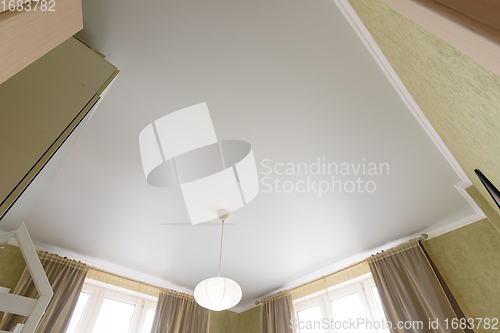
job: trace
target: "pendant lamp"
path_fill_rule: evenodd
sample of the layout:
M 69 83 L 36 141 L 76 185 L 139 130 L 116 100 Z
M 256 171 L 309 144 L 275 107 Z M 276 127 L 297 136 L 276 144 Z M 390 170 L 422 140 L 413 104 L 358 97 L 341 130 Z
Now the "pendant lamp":
M 218 276 L 206 279 L 199 283 L 194 290 L 194 296 L 197 303 L 204 308 L 215 311 L 222 311 L 233 307 L 238 304 L 242 297 L 242 291 L 239 285 L 234 281 L 228 278 L 222 277 L 220 276 L 222 253 L 223 236 L 224 222 L 229 218 L 230 212 L 226 210 L 220 210 L 218 214 L 222 224 L 221 243 L 220 247 L 219 270 Z

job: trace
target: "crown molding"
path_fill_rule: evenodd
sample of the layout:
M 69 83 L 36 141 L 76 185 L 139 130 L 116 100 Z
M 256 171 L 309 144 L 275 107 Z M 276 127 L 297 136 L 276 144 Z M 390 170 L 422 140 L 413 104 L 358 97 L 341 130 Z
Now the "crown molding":
M 453 169 L 462 181 L 472 185 L 469 179 L 440 137 L 403 83 L 390 63 L 385 56 L 380 48 L 367 29 L 362 21 L 347 0 L 333 0 L 338 7 L 346 19 L 350 24 L 374 59 L 393 87 L 411 112 Z
M 392 248 L 416 238 L 420 236 L 424 233 L 431 239 L 485 218 L 485 214 L 481 211 L 458 221 L 440 227 L 428 228 L 387 243 L 382 246 L 363 251 L 343 259 L 335 261 L 328 265 L 296 279 L 282 286 L 263 295 L 249 303 L 244 304 L 240 306 L 236 310 L 241 310 L 245 311 L 256 306 L 255 301 L 275 294 L 281 291 L 293 288 L 303 284 L 334 273 L 340 270 L 350 266 L 367 258 L 375 254 Z
M 37 242 L 33 242 L 36 250 L 49 252 L 70 259 L 82 262 L 90 266 L 134 280 L 147 283 L 158 287 L 173 290 L 187 294 L 192 295 L 194 291 L 190 288 L 180 285 L 174 283 L 157 276 L 146 274 L 130 268 L 89 256 L 57 247 L 51 246 Z M 19 246 L 17 241 L 13 238 L 9 242 L 10 245 Z

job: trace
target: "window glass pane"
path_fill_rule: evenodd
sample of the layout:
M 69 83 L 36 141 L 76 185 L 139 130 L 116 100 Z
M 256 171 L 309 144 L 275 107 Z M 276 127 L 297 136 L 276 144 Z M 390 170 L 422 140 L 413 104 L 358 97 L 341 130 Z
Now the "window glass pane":
M 155 310 L 151 309 L 149 309 L 146 314 L 146 315 L 142 331 L 142 333 L 149 333 L 151 332 L 151 328 L 152 326 L 155 313 Z
M 359 317 L 366 321 L 367 319 L 362 302 L 358 293 L 359 292 L 355 292 L 333 300 L 332 299 L 331 304 L 333 313 L 333 317 L 335 322 L 335 327 L 338 333 L 349 333 L 354 331 L 358 333 L 365 332 L 370 332 L 367 330 L 365 325 L 356 326 L 352 327 L 351 322 L 357 323 Z
M 86 306 L 90 297 L 90 293 L 81 292 L 79 297 L 74 311 L 68 327 L 66 331 L 66 333 L 72 333 L 76 332 L 76 330 L 79 324 Z
M 319 305 L 314 306 L 303 310 L 298 311 L 299 327 L 303 327 L 299 329 L 300 333 L 309 333 L 324 332 L 321 328 L 321 319 L 322 321 L 321 311 Z
M 106 298 L 104 301 L 98 316 L 96 324 L 92 333 L 127 333 L 130 325 L 135 307 L 135 305 Z
M 380 295 L 379 295 L 377 287 L 375 285 L 371 287 L 372 292 L 374 296 L 377 307 L 378 313 L 380 317 L 384 320 L 386 320 L 385 314 L 383 308 L 381 301 Z
M 374 284 L 371 288 L 375 301 L 377 308 L 378 313 L 382 321 L 385 322 L 387 321 L 379 293 L 377 288 Z M 389 333 L 389 329 L 384 325 L 379 331 Z

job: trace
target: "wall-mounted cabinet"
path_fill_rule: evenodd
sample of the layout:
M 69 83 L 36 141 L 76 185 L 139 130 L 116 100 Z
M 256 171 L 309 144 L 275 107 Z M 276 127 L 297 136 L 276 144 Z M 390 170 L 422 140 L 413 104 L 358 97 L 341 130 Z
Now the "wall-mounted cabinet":
M 29 1 L 5 0 L 0 2 L 0 83 L 5 81 L 36 60 L 75 34 L 83 28 L 82 9 L 81 0 L 65 0 Z M 23 6 L 18 5 L 24 2 Z
M 0 219 L 7 212 L 68 138 L 82 122 L 99 99 L 103 92 L 117 75 L 119 71 L 99 54 L 73 36 L 49 52 L 0 85 Z

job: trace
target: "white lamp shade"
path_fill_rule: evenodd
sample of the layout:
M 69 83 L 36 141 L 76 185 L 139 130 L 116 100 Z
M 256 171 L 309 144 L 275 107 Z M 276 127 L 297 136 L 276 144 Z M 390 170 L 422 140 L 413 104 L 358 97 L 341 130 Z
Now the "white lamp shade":
M 222 277 L 214 277 L 201 281 L 196 287 L 194 291 L 194 296 L 197 303 L 204 308 L 215 311 L 222 311 L 233 307 L 239 303 L 242 297 L 242 291 L 239 285 L 234 281 L 230 279 Z

